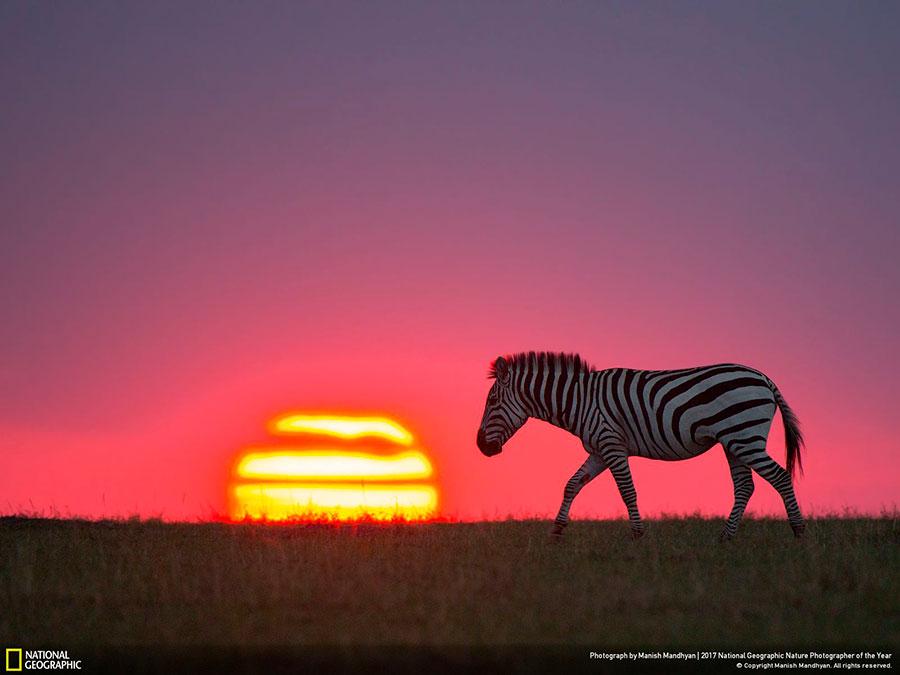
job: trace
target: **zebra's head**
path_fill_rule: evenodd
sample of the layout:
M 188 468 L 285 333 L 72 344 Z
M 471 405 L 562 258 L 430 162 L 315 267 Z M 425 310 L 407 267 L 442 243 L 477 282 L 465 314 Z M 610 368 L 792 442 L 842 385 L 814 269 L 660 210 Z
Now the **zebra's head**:
M 480 451 L 487 456 L 492 456 L 500 453 L 504 444 L 527 420 L 527 415 L 518 400 L 513 387 L 509 363 L 502 357 L 498 357 L 491 367 L 490 376 L 494 378 L 494 382 L 488 394 L 484 412 L 477 436 L 477 444 Z

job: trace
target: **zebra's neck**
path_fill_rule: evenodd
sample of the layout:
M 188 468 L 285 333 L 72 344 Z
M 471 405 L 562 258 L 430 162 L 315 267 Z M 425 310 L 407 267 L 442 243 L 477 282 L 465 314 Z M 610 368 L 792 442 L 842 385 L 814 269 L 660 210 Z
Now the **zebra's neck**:
M 582 404 L 590 390 L 593 373 L 575 372 L 563 372 L 558 375 L 549 372 L 545 382 L 541 377 L 532 385 L 525 379 L 519 392 L 522 406 L 533 418 L 545 421 L 574 434 L 580 436 L 584 423 L 581 413 L 588 408 Z

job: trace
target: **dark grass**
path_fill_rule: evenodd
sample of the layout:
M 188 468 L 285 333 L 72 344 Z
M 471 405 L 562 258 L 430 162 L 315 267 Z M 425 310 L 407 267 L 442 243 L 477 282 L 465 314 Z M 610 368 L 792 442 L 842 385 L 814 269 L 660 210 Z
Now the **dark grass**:
M 694 518 L 651 521 L 644 540 L 632 542 L 624 521 L 574 521 L 560 545 L 547 542 L 548 521 L 337 526 L 329 525 L 167 524 L 153 521 L 89 521 L 0 518 L 0 645 L 60 645 L 67 648 L 136 645 L 161 647 L 220 646 L 260 647 L 320 645 L 584 645 L 593 649 L 629 646 L 756 648 L 798 645 L 820 648 L 843 645 L 883 646 L 900 644 L 898 517 L 811 519 L 804 541 L 795 541 L 785 520 L 746 520 L 734 541 L 721 545 L 717 540 L 723 521 Z

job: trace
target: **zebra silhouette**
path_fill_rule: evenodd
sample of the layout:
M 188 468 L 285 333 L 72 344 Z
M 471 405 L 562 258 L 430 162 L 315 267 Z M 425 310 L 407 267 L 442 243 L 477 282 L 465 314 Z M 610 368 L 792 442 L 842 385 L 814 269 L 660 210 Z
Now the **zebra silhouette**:
M 575 354 L 530 352 L 495 358 L 488 375 L 495 380 L 489 391 L 476 443 L 486 457 L 500 453 L 504 444 L 530 418 L 542 419 L 579 437 L 589 456 L 565 486 L 562 503 L 550 534 L 558 539 L 568 523 L 570 505 L 583 487 L 609 467 L 627 509 L 633 537 L 638 538 L 644 533 L 628 459 L 633 456 L 672 461 L 695 457 L 719 443 L 724 449 L 734 486 L 734 504 L 721 538 L 733 538 L 754 488 L 752 471 L 756 471 L 781 494 L 794 535 L 800 538 L 805 526 L 791 483 L 795 468 L 802 470 L 800 451 L 803 441 L 798 420 L 773 382 L 759 371 L 738 364 L 721 364 L 678 370 L 649 371 L 620 368 L 596 370 Z M 776 407 L 781 411 L 785 432 L 787 470 L 778 465 L 766 452 L 766 440 Z

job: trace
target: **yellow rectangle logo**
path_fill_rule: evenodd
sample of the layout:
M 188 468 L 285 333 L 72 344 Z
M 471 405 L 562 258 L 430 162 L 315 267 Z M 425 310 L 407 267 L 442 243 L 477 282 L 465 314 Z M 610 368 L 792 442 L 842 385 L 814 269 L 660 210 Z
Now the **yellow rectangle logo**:
M 22 654 L 22 648 L 6 648 L 5 653 L 5 668 L 7 672 L 18 672 L 22 671 L 22 663 L 23 659 Z M 17 655 L 17 665 L 13 665 L 13 659 L 10 657 Z

